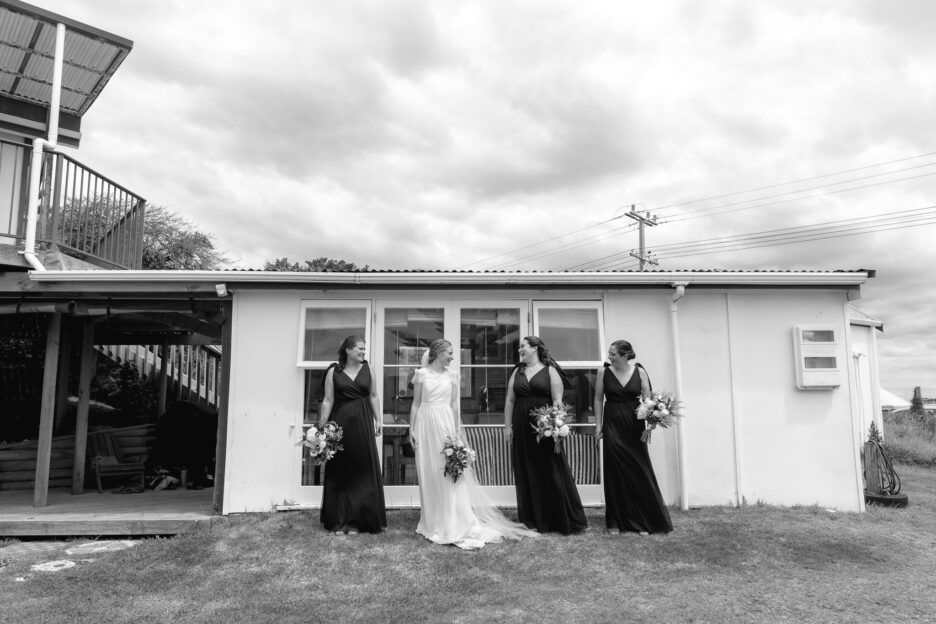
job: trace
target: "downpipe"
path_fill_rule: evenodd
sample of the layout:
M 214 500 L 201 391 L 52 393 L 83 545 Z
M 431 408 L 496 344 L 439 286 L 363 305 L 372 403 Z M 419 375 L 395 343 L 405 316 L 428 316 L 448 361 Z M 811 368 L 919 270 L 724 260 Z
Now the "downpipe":
M 678 302 L 684 295 L 687 282 L 673 282 L 672 285 L 675 290 L 671 304 L 671 325 L 673 341 L 674 376 L 674 393 L 677 401 L 682 401 L 683 394 L 681 368 L 681 349 L 678 322 Z M 684 429 L 685 417 L 677 425 L 676 429 L 677 437 L 677 449 L 678 469 L 680 485 L 680 509 L 684 511 L 689 510 L 688 475 Z M 683 403 L 682 408 L 683 416 L 685 416 L 685 406 Z
M 54 150 L 57 145 L 62 79 L 65 31 L 65 25 L 60 23 L 56 27 L 52 88 L 49 113 L 47 139 L 37 138 L 33 140 L 28 195 L 26 233 L 22 255 L 35 271 L 45 271 L 46 269 L 36 255 L 36 236 L 41 178 L 42 157 L 46 149 Z

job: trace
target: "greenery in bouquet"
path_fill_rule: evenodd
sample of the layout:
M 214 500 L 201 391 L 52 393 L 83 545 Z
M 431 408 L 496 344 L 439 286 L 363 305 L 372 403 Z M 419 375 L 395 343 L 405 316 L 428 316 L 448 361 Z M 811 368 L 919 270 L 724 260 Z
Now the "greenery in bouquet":
M 302 445 L 309 449 L 309 455 L 314 464 L 319 465 L 324 464 L 332 458 L 335 454 L 343 449 L 341 442 L 343 435 L 343 429 L 332 420 L 322 425 L 312 425 L 305 431 Z
M 652 430 L 658 427 L 667 428 L 676 423 L 678 418 L 682 416 L 679 410 L 680 404 L 670 392 L 653 392 L 641 398 L 637 412 L 637 418 L 645 421 L 645 430 L 640 439 L 646 443 L 650 442 Z
M 457 482 L 463 473 L 476 459 L 476 452 L 467 445 L 464 441 L 459 438 L 454 438 L 447 436 L 444 441 L 442 452 L 445 458 L 444 475 L 452 477 L 453 482 Z
M 551 406 L 544 406 L 531 410 L 530 415 L 534 417 L 534 422 L 530 425 L 536 433 L 538 444 L 545 438 L 553 439 L 555 453 L 560 453 L 562 440 L 572 433 L 568 424 L 574 421 L 571 406 L 564 403 L 561 407 Z

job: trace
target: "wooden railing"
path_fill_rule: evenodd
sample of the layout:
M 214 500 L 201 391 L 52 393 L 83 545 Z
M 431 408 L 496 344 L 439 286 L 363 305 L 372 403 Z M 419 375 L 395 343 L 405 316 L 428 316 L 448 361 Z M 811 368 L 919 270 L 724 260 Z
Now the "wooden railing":
M 168 345 L 167 368 L 167 385 L 168 397 L 200 404 L 208 407 L 217 408 L 219 396 L 221 369 L 221 352 L 219 348 L 211 346 L 183 345 Z M 120 363 L 128 362 L 134 364 L 141 375 L 155 382 L 159 377 L 164 355 L 162 346 L 108 345 L 96 347 L 103 353 Z

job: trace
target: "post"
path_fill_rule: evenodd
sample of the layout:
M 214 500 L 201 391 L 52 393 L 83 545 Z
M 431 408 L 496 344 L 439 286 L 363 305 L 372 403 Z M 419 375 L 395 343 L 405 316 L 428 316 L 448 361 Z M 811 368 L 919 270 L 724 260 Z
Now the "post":
M 639 270 L 644 272 L 646 263 L 654 265 L 659 263 L 654 260 L 646 253 L 645 238 L 645 226 L 653 226 L 657 225 L 657 217 L 649 214 L 649 212 L 639 213 L 636 210 L 636 204 L 631 204 L 631 210 L 626 215 L 639 223 L 639 253 L 632 252 L 629 254 L 639 260 Z
M 95 370 L 96 354 L 94 350 L 94 324 L 92 318 L 86 318 L 83 322 L 78 394 L 78 403 L 76 419 L 74 454 L 72 481 L 72 495 L 83 494 L 85 474 L 87 437 L 89 416 L 90 389 Z
M 161 350 L 160 365 L 158 373 L 158 386 L 157 409 L 156 417 L 159 418 L 165 413 L 167 400 L 168 376 L 168 369 L 170 356 L 168 339 L 163 339 L 161 346 Z
M 43 382 L 41 396 L 40 425 L 37 446 L 37 458 L 34 488 L 34 507 L 45 507 L 48 503 L 48 492 L 50 471 L 52 431 L 54 422 L 54 406 L 56 394 L 56 378 L 60 348 L 60 338 L 62 323 L 62 313 L 54 313 L 48 322 L 44 367 Z
M 54 417 L 53 434 L 60 432 L 64 423 L 68 405 L 70 368 L 71 364 L 72 332 L 71 317 L 64 317 L 62 321 L 60 341 L 60 354 L 56 382 L 56 395 Z

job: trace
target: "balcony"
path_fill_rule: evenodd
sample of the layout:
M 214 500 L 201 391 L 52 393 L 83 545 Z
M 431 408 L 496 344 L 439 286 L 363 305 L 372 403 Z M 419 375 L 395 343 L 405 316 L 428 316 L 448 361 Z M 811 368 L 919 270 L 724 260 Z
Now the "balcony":
M 124 187 L 66 155 L 58 152 L 45 152 L 43 159 L 36 237 L 38 254 L 57 252 L 99 267 L 111 269 L 140 269 L 142 262 L 145 200 Z M 0 265 L 27 266 L 10 252 L 10 247 L 22 248 L 26 232 L 27 194 L 31 148 L 25 145 L 0 140 Z

